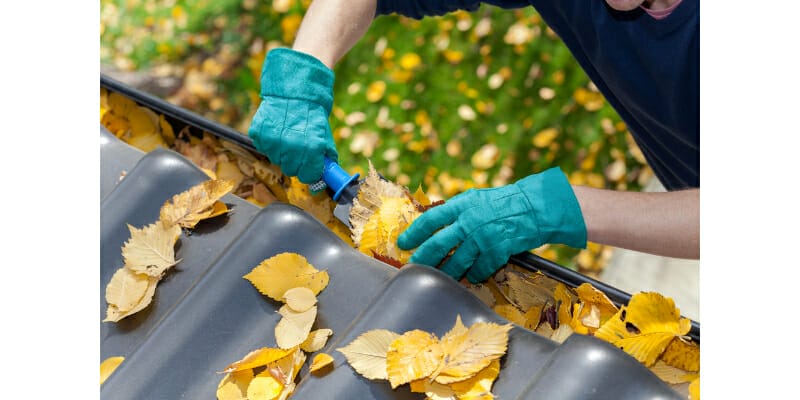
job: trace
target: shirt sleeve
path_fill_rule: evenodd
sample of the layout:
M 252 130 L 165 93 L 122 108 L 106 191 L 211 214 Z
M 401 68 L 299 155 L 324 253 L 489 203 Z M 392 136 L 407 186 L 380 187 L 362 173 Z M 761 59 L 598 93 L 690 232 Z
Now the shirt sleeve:
M 440 16 L 457 10 L 476 11 L 481 6 L 482 0 L 378 0 L 376 8 L 376 16 L 385 15 L 396 13 L 408 17 L 416 19 L 420 19 L 426 16 Z M 483 2 L 505 8 L 519 8 L 531 5 L 528 0 L 489 0 Z

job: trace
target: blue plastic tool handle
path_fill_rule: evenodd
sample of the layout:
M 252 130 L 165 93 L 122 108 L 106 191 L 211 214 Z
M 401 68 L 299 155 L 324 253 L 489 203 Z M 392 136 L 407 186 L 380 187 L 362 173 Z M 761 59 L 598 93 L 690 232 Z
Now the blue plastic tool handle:
M 351 176 L 339 166 L 339 164 L 325 156 L 324 159 L 324 167 L 322 176 L 322 180 L 326 183 L 326 185 L 334 191 L 333 200 L 338 200 L 344 189 L 348 187 L 351 183 L 359 178 L 359 174 L 357 173 Z

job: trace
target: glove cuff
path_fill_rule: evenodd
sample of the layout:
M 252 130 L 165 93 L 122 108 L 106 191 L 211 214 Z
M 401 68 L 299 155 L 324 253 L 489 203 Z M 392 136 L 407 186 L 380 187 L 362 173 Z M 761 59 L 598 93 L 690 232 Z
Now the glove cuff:
M 330 114 L 333 102 L 334 72 L 320 61 L 311 55 L 286 48 L 278 48 L 272 50 L 267 54 L 261 76 L 261 97 L 272 96 L 310 101 L 320 105 Z
M 579 203 L 563 171 L 558 167 L 554 167 L 540 173 L 529 176 L 516 183 L 524 194 L 532 206 L 536 216 L 540 232 L 547 243 L 558 243 L 577 248 L 585 248 L 587 243 L 587 233 L 584 220 Z

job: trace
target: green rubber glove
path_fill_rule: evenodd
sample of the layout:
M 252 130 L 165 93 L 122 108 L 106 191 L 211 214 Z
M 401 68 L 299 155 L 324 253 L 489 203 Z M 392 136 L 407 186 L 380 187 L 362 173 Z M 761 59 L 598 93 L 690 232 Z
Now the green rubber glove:
M 261 102 L 252 120 L 248 133 L 258 151 L 266 155 L 271 162 L 279 166 L 284 174 L 297 177 L 303 183 L 310 184 L 320 180 L 324 166 L 323 159 L 326 155 L 334 161 L 338 161 L 338 156 L 328 120 L 333 104 L 333 94 L 334 72 L 313 56 L 286 48 L 279 48 L 270 51 L 266 57 L 261 77 Z
M 398 247 L 406 250 L 417 248 L 408 262 L 436 266 L 456 246 L 456 252 L 439 268 L 455 279 L 460 279 L 465 273 L 468 280 L 473 283 L 483 282 L 507 262 L 511 255 L 530 250 L 547 243 L 559 243 L 579 248 L 585 248 L 587 235 L 584 221 L 578 201 L 564 173 L 558 168 L 551 168 L 541 173 L 531 175 L 510 185 L 489 189 L 472 189 L 458 195 L 441 205 L 428 210 L 415 220 L 398 238 Z

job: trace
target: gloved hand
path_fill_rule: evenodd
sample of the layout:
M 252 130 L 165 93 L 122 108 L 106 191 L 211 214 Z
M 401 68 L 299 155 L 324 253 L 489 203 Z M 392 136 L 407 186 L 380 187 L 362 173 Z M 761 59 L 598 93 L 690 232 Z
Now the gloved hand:
M 456 252 L 439 268 L 456 280 L 465 274 L 472 284 L 484 281 L 507 262 L 511 255 L 536 248 L 546 243 L 559 243 L 579 248 L 585 248 L 587 235 L 583 217 L 578 201 L 564 173 L 558 168 L 551 168 L 541 173 L 531 175 L 512 184 L 498 188 L 469 190 L 436 207 L 430 209 L 417 218 L 398 238 L 398 247 L 407 250 L 418 247 L 408 262 L 436 266 L 456 246 Z
M 286 48 L 279 48 L 270 51 L 266 57 L 261 77 L 261 102 L 252 120 L 248 133 L 258 151 L 266 155 L 271 162 L 279 166 L 284 174 L 297 177 L 303 183 L 310 184 L 319 180 L 323 170 L 323 157 L 327 155 L 331 160 L 338 161 L 338 155 L 332 135 L 328 119 L 333 103 L 334 72 L 313 56 Z

